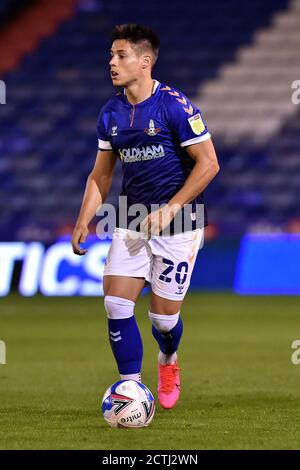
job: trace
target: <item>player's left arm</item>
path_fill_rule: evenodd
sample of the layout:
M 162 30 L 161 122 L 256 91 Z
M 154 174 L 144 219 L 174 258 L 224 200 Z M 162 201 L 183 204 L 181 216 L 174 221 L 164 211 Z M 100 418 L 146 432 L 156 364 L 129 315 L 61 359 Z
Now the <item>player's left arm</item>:
M 168 203 L 169 208 L 175 212 L 175 214 L 201 193 L 202 193 L 219 171 L 220 168 L 218 162 L 216 153 L 211 138 L 203 141 L 186 147 L 186 150 L 189 155 L 195 162 L 195 164 L 184 185 L 172 198 Z

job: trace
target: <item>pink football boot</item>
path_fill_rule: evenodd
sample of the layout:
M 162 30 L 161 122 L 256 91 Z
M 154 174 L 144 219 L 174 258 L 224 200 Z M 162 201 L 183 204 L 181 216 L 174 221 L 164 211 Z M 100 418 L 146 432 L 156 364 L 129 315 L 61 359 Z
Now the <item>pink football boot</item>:
M 158 400 L 162 407 L 168 409 L 174 407 L 179 398 L 180 394 L 180 385 L 179 368 L 176 361 L 174 364 L 169 364 L 163 365 L 158 362 Z

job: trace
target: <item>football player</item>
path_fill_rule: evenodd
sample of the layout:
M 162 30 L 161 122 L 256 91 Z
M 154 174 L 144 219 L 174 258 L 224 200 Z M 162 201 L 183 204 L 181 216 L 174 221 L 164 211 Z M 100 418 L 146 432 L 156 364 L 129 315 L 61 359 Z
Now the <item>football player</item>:
M 141 371 L 143 352 L 142 340 L 134 314 L 135 303 L 146 283 L 151 287 L 149 314 L 153 336 L 158 344 L 158 399 L 163 408 L 172 408 L 178 400 L 180 393 L 180 380 L 177 353 L 183 331 L 183 323 L 180 312 L 188 287 L 199 248 L 203 245 L 204 227 L 206 223 L 206 213 L 197 209 L 204 207 L 203 191 L 220 170 L 210 134 L 202 118 L 200 110 L 181 92 L 152 78 L 152 69 L 158 57 L 159 40 L 155 32 L 144 26 L 133 24 L 115 26 L 112 36 L 111 58 L 109 63 L 112 83 L 121 90 L 102 107 L 98 121 L 98 151 L 95 165 L 88 178 L 81 209 L 73 234 L 72 242 L 74 254 L 84 255 L 86 251 L 79 245 L 86 240 L 89 223 L 106 198 L 110 188 L 117 159 L 121 160 L 123 175 L 122 196 L 127 198 L 128 208 L 141 203 L 146 209 L 143 219 L 132 228 L 133 219 L 128 210 L 119 220 L 109 250 L 104 272 L 104 304 L 108 319 L 109 339 L 121 378 L 141 381 Z M 188 206 L 190 211 L 187 216 L 182 213 Z

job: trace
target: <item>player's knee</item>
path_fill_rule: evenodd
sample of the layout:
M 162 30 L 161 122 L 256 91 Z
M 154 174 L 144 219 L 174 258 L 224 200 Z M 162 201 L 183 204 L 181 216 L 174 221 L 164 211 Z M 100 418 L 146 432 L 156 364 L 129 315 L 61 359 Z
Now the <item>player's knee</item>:
M 154 313 L 150 311 L 147 313 L 149 314 L 149 318 L 152 323 L 153 326 L 161 333 L 166 333 L 170 331 L 171 329 L 175 327 L 179 319 L 180 313 L 180 312 L 175 313 L 177 314 L 169 315 L 163 315 Z
M 114 296 L 104 296 L 104 305 L 107 315 L 108 319 L 122 319 L 129 318 L 134 315 L 134 310 L 135 302 L 128 299 L 123 298 Z

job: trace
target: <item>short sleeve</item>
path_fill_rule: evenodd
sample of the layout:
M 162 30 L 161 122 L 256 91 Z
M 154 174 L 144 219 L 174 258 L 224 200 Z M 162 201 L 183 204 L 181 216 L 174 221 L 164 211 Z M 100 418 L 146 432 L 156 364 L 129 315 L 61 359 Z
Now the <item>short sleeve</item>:
M 112 147 L 109 136 L 107 131 L 108 127 L 108 121 L 109 117 L 107 113 L 105 113 L 103 109 L 100 112 L 98 119 L 97 125 L 98 147 L 99 150 L 112 150 Z
M 186 146 L 201 142 L 210 138 L 211 136 L 202 118 L 201 111 L 184 96 L 178 92 L 174 92 L 173 97 L 169 111 L 169 121 L 171 125 L 171 129 L 175 134 L 180 143 L 181 147 L 186 147 Z

